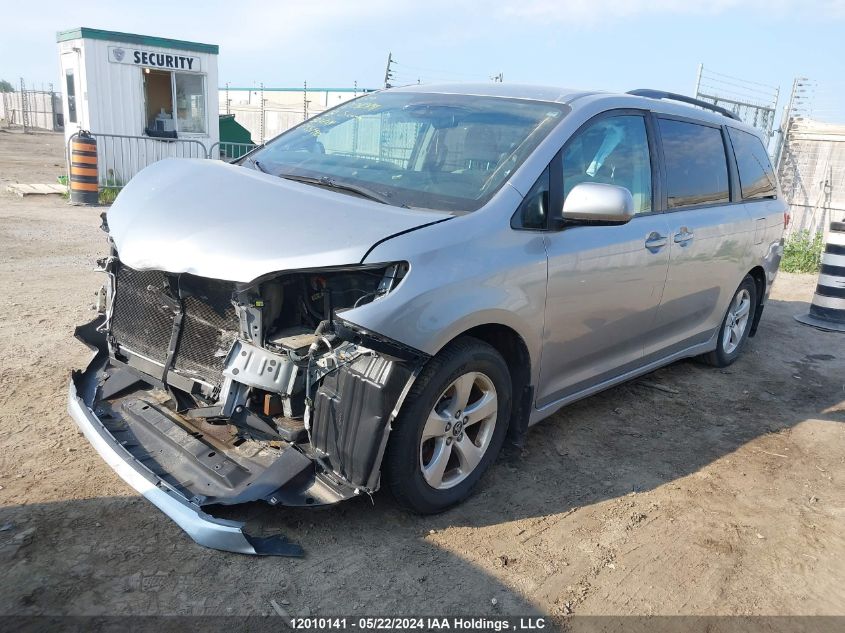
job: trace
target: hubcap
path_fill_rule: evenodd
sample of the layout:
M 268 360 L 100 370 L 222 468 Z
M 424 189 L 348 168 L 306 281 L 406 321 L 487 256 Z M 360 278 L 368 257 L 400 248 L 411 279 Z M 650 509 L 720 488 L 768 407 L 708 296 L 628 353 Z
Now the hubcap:
M 489 447 L 495 428 L 498 409 L 497 391 L 489 377 L 479 372 L 469 372 L 460 376 L 444 390 L 427 419 L 421 437 L 419 455 L 420 469 L 427 483 L 434 489 L 448 489 L 460 483 L 475 470 Z
M 723 350 L 727 354 L 733 353 L 739 345 L 747 327 L 750 314 L 751 302 L 751 297 L 748 289 L 741 289 L 735 296 L 727 312 L 725 326 L 722 341 Z

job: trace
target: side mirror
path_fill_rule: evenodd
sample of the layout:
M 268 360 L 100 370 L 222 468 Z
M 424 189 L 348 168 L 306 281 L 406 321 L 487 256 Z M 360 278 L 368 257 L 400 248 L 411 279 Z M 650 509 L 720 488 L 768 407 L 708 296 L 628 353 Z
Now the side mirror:
M 585 182 L 575 186 L 566 197 L 563 205 L 562 214 L 563 220 L 587 222 L 622 224 L 627 223 L 634 215 L 634 202 L 631 192 L 626 188 L 619 186 L 607 184 Z

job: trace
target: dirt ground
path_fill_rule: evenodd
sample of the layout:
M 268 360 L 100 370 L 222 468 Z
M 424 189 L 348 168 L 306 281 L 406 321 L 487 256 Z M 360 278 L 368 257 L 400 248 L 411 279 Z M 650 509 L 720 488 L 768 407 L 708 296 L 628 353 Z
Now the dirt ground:
M 279 531 L 305 547 L 304 559 L 260 558 L 212 551 L 195 545 L 175 524 L 126 486 L 86 443 L 65 411 L 69 370 L 87 364 L 87 350 L 71 337 L 74 326 L 92 319 L 93 294 L 103 281 L 91 265 L 107 249 L 96 209 L 72 207 L 57 196 L 20 199 L 4 192 L 7 182 L 53 182 L 63 169 L 62 138 L 51 134 L 27 136 L 0 131 L 0 462 L 0 614 L 272 614 L 271 598 L 292 614 L 394 614 L 398 613 L 571 614 L 845 615 L 845 335 L 823 332 L 798 324 L 792 316 L 806 310 L 816 282 L 812 276 L 779 275 L 757 335 L 736 364 L 722 371 L 687 360 L 577 403 L 532 429 L 522 453 L 502 456 L 470 501 L 442 515 L 422 518 L 400 511 L 386 491 L 324 510 L 292 510 L 253 505 L 241 510 L 254 530 L 267 534 Z

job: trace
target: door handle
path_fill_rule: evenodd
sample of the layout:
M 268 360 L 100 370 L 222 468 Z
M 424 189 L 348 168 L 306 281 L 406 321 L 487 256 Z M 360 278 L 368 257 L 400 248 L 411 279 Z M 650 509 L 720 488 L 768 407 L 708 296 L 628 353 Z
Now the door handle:
M 679 232 L 674 235 L 674 242 L 678 244 L 685 244 L 691 241 L 694 237 L 694 233 L 691 232 L 685 227 L 679 230 Z
M 657 250 L 667 245 L 668 241 L 667 237 L 656 232 L 652 232 L 646 239 L 645 244 L 645 248 L 652 250 Z

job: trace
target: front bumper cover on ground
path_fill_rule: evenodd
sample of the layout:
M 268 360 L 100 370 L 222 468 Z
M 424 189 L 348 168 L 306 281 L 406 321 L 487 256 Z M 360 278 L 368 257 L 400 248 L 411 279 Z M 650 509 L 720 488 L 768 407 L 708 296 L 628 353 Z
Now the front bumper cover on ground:
M 107 363 L 107 351 L 92 344 L 99 320 L 77 329 L 77 336 L 98 351 L 84 372 L 74 371 L 70 381 L 68 399 L 68 411 L 87 439 L 109 466 L 128 484 L 173 520 L 197 543 L 210 548 L 238 553 L 259 555 L 302 556 L 304 552 L 299 545 L 289 542 L 282 536 L 254 537 L 245 533 L 243 523 L 212 517 L 194 503 L 174 489 L 135 458 L 109 431 L 92 408 L 97 388 L 96 375 Z

